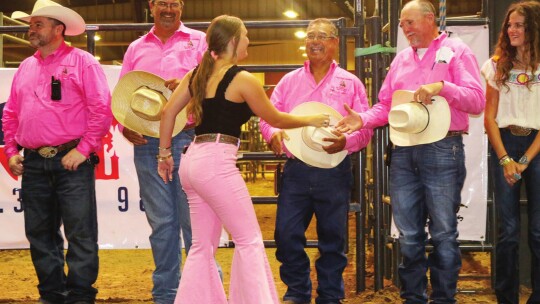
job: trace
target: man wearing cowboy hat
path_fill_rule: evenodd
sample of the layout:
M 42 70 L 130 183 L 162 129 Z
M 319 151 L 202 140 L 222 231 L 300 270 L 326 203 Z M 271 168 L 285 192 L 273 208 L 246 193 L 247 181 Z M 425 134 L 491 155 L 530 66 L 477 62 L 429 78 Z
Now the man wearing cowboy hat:
M 10 95 L 3 112 L 3 126 L 5 137 L 5 152 L 9 160 L 9 168 L 14 175 L 22 176 L 22 188 L 21 195 L 24 208 L 25 232 L 30 244 L 31 257 L 39 280 L 40 303 L 94 303 L 97 291 L 93 286 L 98 276 L 98 240 L 94 167 L 97 162 L 94 152 L 101 148 L 101 138 L 108 132 L 112 118 L 110 107 L 110 94 L 104 73 L 99 63 L 90 53 L 68 46 L 64 41 L 64 35 L 76 36 L 84 32 L 86 23 L 78 13 L 49 0 L 37 0 L 30 16 L 22 12 L 14 12 L 12 17 L 29 22 L 28 36 L 31 46 L 37 49 L 34 55 L 23 61 L 14 77 Z M 65 260 L 69 269 L 67 276 L 64 271 L 64 242 L 60 230 L 62 224 L 68 244 Z M 24 151 L 23 156 L 18 152 L 21 146 Z
M 134 107 L 137 102 L 131 102 L 131 108 L 137 115 L 129 115 L 138 118 L 129 122 L 125 113 L 115 113 L 115 117 L 123 116 L 127 119 L 123 121 L 123 136 L 134 144 L 134 159 L 139 182 L 140 196 L 144 205 L 147 218 L 152 230 L 150 238 L 155 267 L 152 277 L 154 285 L 152 291 L 155 303 L 173 303 L 179 283 L 181 260 L 181 235 L 182 233 L 187 254 L 191 245 L 191 228 L 187 198 L 181 187 L 178 172 L 182 150 L 194 138 L 194 131 L 190 124 L 181 132 L 174 136 L 171 147 L 159 147 L 159 117 L 148 123 L 149 117 Z M 145 35 L 131 43 L 124 56 L 121 74 L 121 80 L 124 76 L 137 77 L 132 71 L 138 70 L 156 74 L 152 77 L 142 75 L 141 87 L 145 85 L 156 91 L 169 96 L 186 73 L 199 63 L 207 47 L 204 33 L 187 27 L 181 22 L 181 18 L 184 2 L 180 0 L 150 0 L 149 5 L 154 21 L 154 27 Z M 175 173 L 171 182 L 164 184 L 157 173 L 157 156 L 160 150 L 172 152 L 175 165 Z M 157 123 L 156 133 L 146 129 Z M 137 92 L 151 91 L 143 88 L 132 88 Z M 155 77 L 164 79 L 163 83 L 154 83 Z M 113 111 L 117 100 L 113 93 Z M 178 119 L 175 126 L 182 129 Z M 134 92 L 125 93 L 130 96 Z
M 390 120 L 390 132 L 395 145 L 392 154 L 389 189 L 392 202 L 393 219 L 400 232 L 399 242 L 403 259 L 398 271 L 401 283 L 401 296 L 406 303 L 428 303 L 426 271 L 429 267 L 432 290 L 429 300 L 433 303 L 455 303 L 458 275 L 461 265 L 457 226 L 457 214 L 461 201 L 461 192 L 466 174 L 462 135 L 468 131 L 469 123 L 468 114 L 481 114 L 486 104 L 477 61 L 471 50 L 459 39 L 450 39 L 445 32 L 439 33 L 436 24 L 436 11 L 430 1 L 414 0 L 406 4 L 401 11 L 400 25 L 411 46 L 398 53 L 392 63 L 379 93 L 379 102 L 366 112 L 359 113 L 349 110 L 350 114 L 340 124 L 339 130 L 346 131 L 383 126 Z M 411 110 L 411 106 L 400 107 L 406 100 L 420 102 L 416 107 L 422 112 L 440 112 L 436 108 L 440 106 L 443 112 L 447 101 L 451 122 L 432 129 L 434 117 L 424 127 L 416 129 L 401 119 L 405 111 Z M 429 229 L 433 250 L 426 259 L 425 245 L 429 239 L 425 230 L 426 224 Z M 440 103 L 437 96 L 445 98 L 446 102 Z M 448 133 L 436 134 L 440 129 Z M 428 109 L 433 105 L 433 110 Z
M 272 93 L 271 100 L 279 111 L 300 114 L 328 113 L 331 117 L 325 128 L 315 128 L 309 127 L 290 130 L 283 130 L 274 128 L 264 121 L 260 122 L 261 133 L 274 152 L 279 155 L 285 152 L 289 158 L 285 164 L 282 179 L 282 185 L 278 198 L 275 237 L 277 245 L 276 257 L 281 262 L 280 273 L 281 278 L 288 288 L 283 298 L 284 303 L 311 303 L 312 284 L 310 278 L 310 262 L 304 248 L 306 241 L 305 232 L 313 216 L 317 217 L 318 247 L 320 256 L 316 262 L 318 283 L 316 303 L 339 303 L 345 296 L 344 291 L 343 272 L 347 264 L 347 258 L 344 252 L 346 240 L 346 224 L 353 179 L 349 154 L 366 147 L 372 135 L 372 130 L 364 130 L 348 134 L 341 134 L 334 131 L 332 126 L 346 113 L 342 105 L 346 104 L 360 112 L 367 110 L 368 106 L 365 88 L 358 78 L 338 66 L 334 59 L 339 43 L 337 28 L 329 19 L 316 19 L 307 26 L 306 50 L 309 60 L 305 62 L 304 67 L 288 73 L 277 85 Z

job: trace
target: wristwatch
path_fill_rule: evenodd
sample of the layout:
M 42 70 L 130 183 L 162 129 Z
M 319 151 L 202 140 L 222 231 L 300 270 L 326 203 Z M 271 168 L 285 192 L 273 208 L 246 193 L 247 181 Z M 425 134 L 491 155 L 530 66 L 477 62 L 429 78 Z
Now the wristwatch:
M 530 164 L 529 163 L 528 157 L 525 155 L 524 155 L 519 159 L 518 163 L 526 165 Z

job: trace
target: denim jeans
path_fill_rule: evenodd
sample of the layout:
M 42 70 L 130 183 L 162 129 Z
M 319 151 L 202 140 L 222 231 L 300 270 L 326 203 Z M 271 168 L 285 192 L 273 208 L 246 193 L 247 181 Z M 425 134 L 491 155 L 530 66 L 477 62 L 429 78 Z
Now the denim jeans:
M 152 275 L 153 285 L 152 294 L 155 302 L 160 304 L 173 303 L 179 282 L 181 262 L 181 238 L 180 231 L 182 232 L 187 253 L 191 245 L 191 225 L 189 217 L 189 209 L 186 196 L 181 187 L 178 171 L 183 147 L 191 142 L 194 136 L 194 130 L 182 131 L 172 139 L 172 152 L 175 165 L 172 182 L 165 184 L 157 173 L 157 164 L 156 157 L 158 153 L 159 139 L 145 136 L 148 142 L 146 145 L 134 146 L 134 160 L 139 182 L 140 194 L 145 210 L 146 216 L 151 228 L 150 242 L 154 261 L 156 267 Z
M 68 151 L 64 151 L 51 158 L 43 158 L 38 153 L 25 150 L 24 169 L 22 177 L 22 201 L 24 209 L 25 229 L 26 236 L 29 241 L 31 257 L 38 277 L 38 289 L 41 298 L 52 303 L 72 303 L 79 301 L 94 302 L 97 291 L 93 286 L 97 278 L 99 264 L 98 257 L 98 236 L 95 185 L 94 165 L 87 162 L 81 163 L 76 171 L 65 170 L 61 163 L 62 157 L 66 155 Z M 69 269 L 67 276 L 64 271 L 64 256 L 63 239 L 59 229 L 62 223 L 68 244 L 67 253 L 65 259 Z
M 310 277 L 310 261 L 305 251 L 306 239 L 305 232 L 313 216 L 317 219 L 318 248 L 320 256 L 315 263 L 318 282 L 316 304 L 334 303 L 344 298 L 344 283 L 342 274 L 347 264 L 347 258 L 344 252 L 346 237 L 347 216 L 352 186 L 352 174 L 350 157 L 346 157 L 342 163 L 333 169 L 323 169 L 309 166 L 297 159 L 289 159 L 285 164 L 282 177 L 282 186 L 278 199 L 275 236 L 277 246 L 276 257 L 281 262 L 280 271 L 281 278 L 288 288 L 283 299 L 301 302 L 310 302 L 311 298 L 312 285 Z
M 528 230 L 528 240 L 532 258 L 531 269 L 524 269 L 531 272 L 532 293 L 527 303 L 540 303 L 540 190 L 540 163 L 538 156 L 532 159 L 526 170 L 522 172 L 522 179 L 512 186 L 505 181 L 503 168 L 499 164 L 493 149 L 491 162 L 495 195 L 494 200 L 498 214 L 499 233 L 496 248 L 496 273 L 495 288 L 497 299 L 499 303 L 519 304 L 519 250 L 520 228 L 520 190 L 522 183 L 525 183 L 527 198 Z M 505 129 L 501 129 L 501 138 L 508 155 L 516 161 L 520 159 L 537 135 L 537 131 L 527 136 L 515 136 Z
M 434 143 L 407 147 L 395 147 L 392 153 L 390 172 L 390 190 L 393 218 L 400 233 L 399 240 L 402 258 L 398 271 L 401 284 L 401 297 L 408 303 L 427 303 L 427 279 L 426 272 L 429 267 L 432 290 L 430 300 L 434 303 L 455 303 L 458 274 L 461 267 L 461 259 L 458 241 L 457 214 L 461 200 L 461 192 L 466 174 L 462 136 L 446 137 Z M 425 247 L 428 240 L 426 224 L 430 234 L 433 251 L 426 259 Z

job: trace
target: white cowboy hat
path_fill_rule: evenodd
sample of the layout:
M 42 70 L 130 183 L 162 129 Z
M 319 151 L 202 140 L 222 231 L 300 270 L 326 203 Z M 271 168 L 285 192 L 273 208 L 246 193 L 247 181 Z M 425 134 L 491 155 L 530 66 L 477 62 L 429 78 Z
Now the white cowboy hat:
M 55 19 L 61 22 L 66 26 L 65 35 L 70 36 L 75 36 L 84 32 L 86 28 L 84 19 L 76 12 L 70 9 L 50 0 L 37 0 L 30 15 L 20 11 L 13 12 L 11 18 L 22 20 L 28 23 L 32 17 L 46 17 Z
M 297 158 L 309 165 L 321 168 L 333 168 L 340 164 L 349 152 L 345 150 L 334 154 L 329 154 L 321 148 L 331 144 L 333 142 L 323 141 L 324 138 L 338 138 L 331 131 L 333 127 L 318 128 L 310 126 L 306 127 L 283 130 L 288 135 L 289 139 L 284 141 L 286 148 Z M 311 115 L 325 113 L 330 114 L 330 126 L 334 125 L 344 117 L 333 108 L 325 104 L 318 102 L 305 102 L 295 107 L 290 113 L 294 115 Z
M 117 121 L 124 126 L 141 134 L 153 137 L 159 137 L 159 132 L 161 113 L 172 92 L 165 85 L 165 80 L 158 76 L 148 72 L 142 71 L 132 71 L 125 74 L 118 82 L 113 91 L 111 106 L 113 114 Z M 177 115 L 173 131 L 173 136 L 179 133 L 184 127 L 187 121 L 186 109 L 184 109 Z
M 398 146 L 409 146 L 432 143 L 443 139 L 446 135 L 450 126 L 451 116 L 449 106 L 445 98 L 438 96 L 432 97 L 432 104 L 425 104 L 414 101 L 414 91 L 396 90 L 392 96 L 392 105 L 388 118 L 390 129 L 390 138 L 393 143 Z

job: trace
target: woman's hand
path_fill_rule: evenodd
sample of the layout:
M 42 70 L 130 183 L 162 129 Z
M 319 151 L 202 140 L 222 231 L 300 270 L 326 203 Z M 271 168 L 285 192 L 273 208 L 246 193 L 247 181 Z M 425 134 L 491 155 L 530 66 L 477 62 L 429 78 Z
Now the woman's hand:
M 166 185 L 170 180 L 171 182 L 173 178 L 172 174 L 174 166 L 174 161 L 171 155 L 167 156 L 158 156 L 158 173 L 159 175 L 163 180 Z
M 328 127 L 330 123 L 330 118 L 329 114 L 325 113 L 321 114 L 313 115 L 310 120 L 310 126 L 319 127 Z
M 504 176 L 507 182 L 511 187 L 521 179 L 521 174 L 527 167 L 527 165 L 521 164 L 518 163 L 512 160 L 512 161 L 505 165 L 503 169 L 504 171 Z

